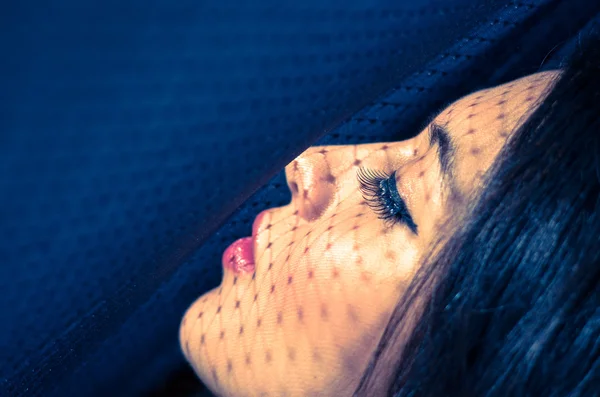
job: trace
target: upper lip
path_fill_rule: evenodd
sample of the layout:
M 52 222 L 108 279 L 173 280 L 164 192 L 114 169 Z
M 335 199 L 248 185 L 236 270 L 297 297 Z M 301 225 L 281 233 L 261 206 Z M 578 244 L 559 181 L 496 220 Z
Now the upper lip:
M 262 230 L 262 227 L 264 220 L 265 215 L 268 213 L 268 210 L 262 210 L 256 217 L 253 222 L 252 227 L 252 235 L 254 255 L 255 263 L 256 263 L 258 243 L 257 241 L 257 237 L 259 230 Z

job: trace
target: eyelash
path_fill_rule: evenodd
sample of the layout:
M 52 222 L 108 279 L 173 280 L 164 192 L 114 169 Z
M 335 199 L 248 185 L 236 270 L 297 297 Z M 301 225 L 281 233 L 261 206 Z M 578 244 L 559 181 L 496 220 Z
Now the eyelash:
M 368 206 L 386 223 L 390 222 L 393 224 L 397 222 L 405 223 L 413 233 L 417 234 L 417 227 L 412 218 L 404 201 L 398 193 L 396 184 L 395 171 L 390 175 L 382 171 L 367 169 L 361 166 L 357 172 L 357 177 L 362 195 Z

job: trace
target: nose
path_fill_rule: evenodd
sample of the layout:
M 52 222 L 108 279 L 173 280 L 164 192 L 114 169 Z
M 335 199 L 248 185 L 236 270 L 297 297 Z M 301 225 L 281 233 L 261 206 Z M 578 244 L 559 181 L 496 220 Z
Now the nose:
M 317 220 L 320 217 L 331 207 L 335 200 L 337 188 L 337 179 L 332 173 L 332 169 L 328 159 L 328 154 L 333 147 L 323 146 L 309 148 L 285 168 L 285 173 L 288 186 L 292 194 L 292 204 L 297 210 L 300 217 L 310 222 Z

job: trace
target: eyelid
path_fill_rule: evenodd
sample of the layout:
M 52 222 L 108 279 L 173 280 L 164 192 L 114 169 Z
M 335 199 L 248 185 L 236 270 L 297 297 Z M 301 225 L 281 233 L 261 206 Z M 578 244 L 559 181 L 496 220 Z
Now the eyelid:
M 394 181 L 393 185 L 390 185 L 394 188 L 391 190 L 391 194 L 395 197 L 392 197 L 400 201 L 406 206 L 406 202 L 402 196 L 400 194 L 399 189 L 398 191 L 399 178 L 397 175 L 397 171 L 393 171 L 390 176 L 389 178 Z
M 406 212 L 405 216 L 403 217 L 406 224 L 412 232 L 418 235 L 417 226 L 412 217 L 412 212 L 409 207 L 406 200 L 401 196 L 399 188 L 399 180 L 401 178 L 397 175 L 397 171 L 393 171 L 391 175 L 389 180 L 394 182 L 390 184 L 390 194 L 393 200 L 395 200 L 401 203 Z

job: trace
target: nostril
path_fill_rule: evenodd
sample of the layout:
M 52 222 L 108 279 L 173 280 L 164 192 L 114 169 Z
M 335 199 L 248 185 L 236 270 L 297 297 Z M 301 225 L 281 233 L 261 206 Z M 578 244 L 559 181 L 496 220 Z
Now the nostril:
M 298 194 L 299 190 L 298 186 L 296 182 L 290 182 L 289 187 L 291 191 L 292 195 L 294 195 L 294 196 Z

